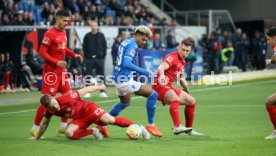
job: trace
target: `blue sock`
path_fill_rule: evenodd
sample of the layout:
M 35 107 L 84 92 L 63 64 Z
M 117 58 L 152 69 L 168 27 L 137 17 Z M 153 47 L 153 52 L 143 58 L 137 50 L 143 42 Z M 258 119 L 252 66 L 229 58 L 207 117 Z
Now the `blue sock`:
M 109 113 L 110 115 L 115 117 L 119 115 L 119 113 L 127 107 L 130 105 L 128 104 L 123 104 L 119 102 L 120 103 L 118 103 L 114 105 L 113 106 Z
M 154 118 L 156 110 L 156 103 L 158 96 L 157 92 L 153 91 L 151 95 L 148 98 L 146 104 L 147 113 L 148 117 L 148 123 L 150 124 L 154 124 Z

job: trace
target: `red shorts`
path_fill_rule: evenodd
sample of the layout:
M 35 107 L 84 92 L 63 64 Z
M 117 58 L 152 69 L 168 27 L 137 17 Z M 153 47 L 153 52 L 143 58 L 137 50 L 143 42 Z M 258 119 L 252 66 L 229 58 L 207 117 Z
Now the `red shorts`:
M 72 120 L 69 124 L 79 125 L 79 129 L 87 129 L 90 125 L 94 123 L 99 125 L 103 125 L 99 118 L 103 117 L 101 116 L 106 113 L 105 110 L 101 109 L 99 106 L 94 103 L 89 102 L 90 104 L 86 111 L 86 113 L 82 115 L 83 117 L 75 119 Z
M 178 95 L 176 96 L 180 96 L 181 94 L 181 90 L 177 88 L 173 88 L 172 86 L 167 86 L 157 85 L 153 85 L 152 87 L 158 94 L 158 100 L 162 102 L 164 106 L 165 104 L 164 97 L 167 92 L 167 91 L 172 90 Z
M 70 79 L 68 75 L 67 74 L 61 75 L 63 74 L 57 74 L 53 72 L 49 72 L 45 71 L 45 73 L 43 70 L 42 83 L 42 94 L 50 94 L 51 96 L 55 96 L 57 92 L 58 93 L 63 93 L 67 92 L 71 90 Z

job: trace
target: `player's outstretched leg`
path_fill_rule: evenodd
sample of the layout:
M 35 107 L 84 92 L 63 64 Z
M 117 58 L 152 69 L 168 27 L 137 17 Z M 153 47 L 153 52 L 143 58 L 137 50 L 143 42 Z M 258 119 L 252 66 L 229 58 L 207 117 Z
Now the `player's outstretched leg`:
M 272 133 L 268 136 L 264 138 L 267 139 L 276 139 L 276 94 L 273 94 L 273 95 L 267 98 L 266 101 L 266 108 L 267 110 L 271 121 L 274 129 Z
M 129 104 L 128 103 L 124 104 L 120 102 L 114 105 L 113 106 L 109 113 L 110 115 L 115 117 L 119 115 L 119 113 L 129 106 Z
M 95 128 L 89 129 L 83 129 L 78 127 L 80 126 L 73 124 L 69 124 L 65 131 L 65 135 L 70 139 L 77 140 L 81 138 L 92 134 L 97 140 L 102 140 L 102 135 L 100 133 L 99 129 Z
M 155 125 L 154 123 L 154 119 L 156 111 L 156 104 L 158 96 L 157 92 L 153 91 L 152 92 L 150 96 L 149 96 L 147 100 L 146 105 L 148 119 L 148 123 L 146 127 L 146 128 L 151 134 L 155 136 L 162 137 L 163 135 L 158 129 Z
M 191 128 L 193 127 L 194 117 L 195 115 L 194 114 L 196 103 L 192 105 L 186 105 L 184 111 L 186 122 L 186 126 L 187 128 Z M 185 134 L 191 135 L 195 135 L 200 136 L 205 135 L 199 132 L 194 129 L 193 130 Z

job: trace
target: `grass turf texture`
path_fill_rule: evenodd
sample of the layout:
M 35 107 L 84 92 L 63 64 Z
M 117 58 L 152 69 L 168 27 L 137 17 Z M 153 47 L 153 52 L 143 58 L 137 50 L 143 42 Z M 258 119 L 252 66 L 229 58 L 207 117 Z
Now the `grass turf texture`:
M 32 125 L 40 94 L 38 92 L 11 94 L 0 94 L 0 152 L 2 156 L 11 155 L 35 156 L 46 155 L 72 156 L 83 155 L 116 155 L 120 156 L 131 155 L 178 155 L 176 156 L 185 155 L 193 156 L 206 155 L 243 155 L 263 155 L 267 156 L 272 155 L 276 155 L 276 140 L 264 140 L 264 137 L 272 132 L 272 126 L 268 117 L 264 104 L 265 99 L 270 95 L 276 91 L 276 80 L 272 79 L 265 79 L 256 81 L 249 81 L 241 83 L 235 83 L 231 86 L 189 86 L 191 94 L 197 99 L 197 104 L 195 116 L 194 128 L 199 131 L 205 134 L 205 136 L 187 136 L 181 134 L 177 136 L 173 135 L 171 129 L 173 125 L 169 113 L 169 106 L 163 106 L 159 101 L 157 104 L 157 113 L 155 119 L 159 130 L 164 133 L 164 137 L 160 138 L 153 137 L 148 141 L 141 139 L 134 141 L 127 138 L 126 133 L 126 129 L 114 126 L 109 126 L 110 138 L 105 139 L 97 142 L 92 135 L 76 141 L 67 139 L 65 136 L 59 136 L 57 132 L 60 122 L 59 117 L 52 117 L 52 121 L 44 135 L 47 139 L 38 141 L 28 140 L 29 136 L 29 131 Z M 133 96 L 131 106 L 122 112 L 121 115 L 141 124 L 146 124 L 146 112 L 145 105 L 146 99 Z M 108 88 L 110 97 L 105 99 L 101 99 L 97 98 L 98 92 L 92 94 L 96 97 L 87 100 L 93 100 L 108 112 L 111 107 L 118 99 L 115 94 L 114 87 Z M 180 110 L 182 123 L 185 125 L 185 120 L 183 112 L 184 106 L 180 106 Z

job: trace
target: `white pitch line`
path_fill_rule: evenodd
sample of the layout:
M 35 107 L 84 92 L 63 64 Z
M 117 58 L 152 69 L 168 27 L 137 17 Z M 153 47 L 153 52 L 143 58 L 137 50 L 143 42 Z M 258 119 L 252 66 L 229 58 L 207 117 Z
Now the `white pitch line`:
M 269 80 L 271 81 L 259 82 L 252 82 L 239 84 L 226 86 L 216 87 L 208 88 L 196 89 L 190 92 L 199 92 L 204 91 L 215 90 L 226 89 L 236 87 L 247 86 L 253 84 L 264 84 L 269 83 L 276 82 L 276 80 Z M 36 111 L 36 109 L 28 109 L 30 110 L 25 110 L 12 112 L 8 112 L 0 113 L 0 115 L 5 115 L 21 113 Z M 98 101 L 94 103 L 100 104 L 102 103 L 115 102 L 119 101 L 119 99 L 114 99 L 112 100 Z M 132 97 L 131 100 L 134 100 L 139 99 L 144 97 Z

